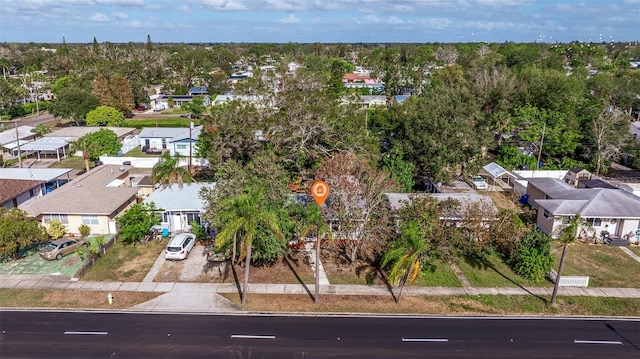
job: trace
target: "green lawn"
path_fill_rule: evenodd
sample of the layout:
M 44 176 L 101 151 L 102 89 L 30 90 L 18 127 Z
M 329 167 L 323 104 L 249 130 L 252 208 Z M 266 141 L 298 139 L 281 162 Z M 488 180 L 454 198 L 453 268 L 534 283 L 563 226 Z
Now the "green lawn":
M 89 281 L 142 281 L 146 275 L 166 246 L 168 239 L 150 241 L 148 244 L 127 245 L 120 242 L 116 242 L 105 255 L 98 259 L 82 278 L 82 280 Z
M 553 283 L 547 282 L 537 283 L 526 279 L 518 275 L 508 266 L 503 262 L 499 256 L 494 254 L 487 255 L 484 262 L 474 257 L 462 257 L 458 264 L 471 286 L 476 287 L 509 287 L 522 286 L 526 287 L 545 286 L 549 286 Z
M 434 260 L 421 271 L 419 276 L 414 283 L 415 286 L 444 287 L 461 287 L 462 284 L 454 273 L 449 264 L 438 260 Z
M 48 168 L 71 168 L 75 170 L 85 170 L 85 164 L 83 158 L 79 156 L 70 156 L 68 157 L 56 162 L 53 162 Z M 90 168 L 93 168 L 95 166 L 93 161 L 89 161 Z
M 130 119 L 126 121 L 126 127 L 132 127 L 140 129 L 144 127 L 189 127 L 190 123 L 190 119 L 177 117 L 173 118 L 163 118 L 154 118 L 134 119 Z M 197 120 L 193 121 L 196 125 L 198 124 Z
M 640 264 L 617 247 L 613 246 L 599 245 L 587 245 L 580 243 L 574 243 L 569 246 L 563 271 L 563 275 L 590 276 L 589 287 L 640 287 Z M 553 266 L 557 268 L 561 253 L 561 248 L 553 247 L 553 253 L 556 258 L 556 262 Z
M 142 151 L 141 147 L 137 146 L 132 149 L 123 155 L 123 157 L 158 157 L 161 155 L 150 155 Z

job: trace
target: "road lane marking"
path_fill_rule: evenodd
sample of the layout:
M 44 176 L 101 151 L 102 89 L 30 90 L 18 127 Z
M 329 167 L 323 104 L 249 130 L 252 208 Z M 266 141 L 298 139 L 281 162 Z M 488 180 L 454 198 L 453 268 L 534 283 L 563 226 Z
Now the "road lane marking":
M 275 335 L 231 335 L 231 338 L 234 339 L 275 339 Z
M 448 342 L 448 339 L 444 338 L 404 338 L 403 336 L 402 341 L 405 342 Z
M 623 343 L 619 341 L 596 340 L 595 340 L 574 340 L 574 343 L 579 344 L 607 344 L 618 345 L 622 345 Z
M 65 331 L 64 334 L 67 335 L 106 335 L 109 333 L 107 332 L 96 332 L 78 331 Z

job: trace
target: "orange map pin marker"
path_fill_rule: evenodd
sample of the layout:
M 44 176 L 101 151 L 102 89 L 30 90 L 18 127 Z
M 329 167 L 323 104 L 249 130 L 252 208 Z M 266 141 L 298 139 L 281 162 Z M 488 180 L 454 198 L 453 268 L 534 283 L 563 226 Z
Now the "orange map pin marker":
M 329 193 L 329 187 L 327 183 L 323 181 L 317 181 L 315 182 L 314 182 L 311 188 L 311 192 L 318 205 L 321 206 L 325 201 Z

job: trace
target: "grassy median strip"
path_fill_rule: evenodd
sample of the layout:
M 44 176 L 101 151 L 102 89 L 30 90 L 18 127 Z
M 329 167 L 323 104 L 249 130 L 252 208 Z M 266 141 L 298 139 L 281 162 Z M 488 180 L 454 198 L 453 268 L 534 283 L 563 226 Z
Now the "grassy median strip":
M 124 309 L 151 300 L 164 293 L 158 292 L 144 292 L 124 291 L 112 292 L 113 298 L 113 303 L 109 305 L 107 297 L 109 292 L 103 291 L 69 290 L 29 289 L 0 289 L 0 307 L 32 308 L 81 309 Z
M 279 295 L 251 294 L 247 295 L 247 304 L 241 305 L 238 294 L 221 294 L 237 305 L 249 311 L 266 312 L 319 312 L 346 313 L 377 313 L 447 315 L 573 315 L 596 316 L 640 316 L 640 299 L 589 297 L 559 297 L 557 306 L 550 306 L 547 298 L 540 298 L 533 296 L 513 296 L 497 295 L 471 296 L 467 295 L 457 296 L 411 296 L 403 297 L 400 303 L 396 303 L 391 296 L 359 296 L 337 295 L 321 295 L 319 304 L 314 304 L 311 296 L 286 294 Z

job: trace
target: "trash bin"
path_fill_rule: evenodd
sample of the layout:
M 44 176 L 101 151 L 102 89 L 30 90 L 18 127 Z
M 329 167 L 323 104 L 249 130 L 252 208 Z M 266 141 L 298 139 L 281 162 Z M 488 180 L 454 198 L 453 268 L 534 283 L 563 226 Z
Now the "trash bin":
M 162 236 L 164 237 L 168 237 L 169 233 L 169 232 L 168 228 L 163 228 L 162 231 Z

